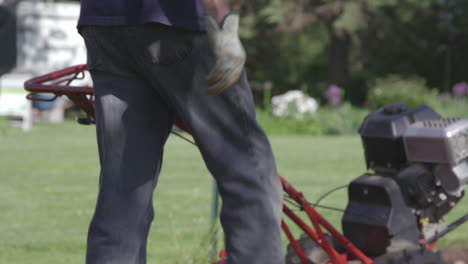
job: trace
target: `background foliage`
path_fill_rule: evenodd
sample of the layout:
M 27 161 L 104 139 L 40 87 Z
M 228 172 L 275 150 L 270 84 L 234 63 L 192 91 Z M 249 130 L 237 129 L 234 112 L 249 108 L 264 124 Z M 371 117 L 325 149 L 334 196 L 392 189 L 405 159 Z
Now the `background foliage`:
M 467 116 L 468 110 L 463 95 L 456 98 L 451 95 L 453 86 L 468 79 L 465 67 L 468 55 L 468 1 L 458 0 L 286 0 L 234 0 L 234 5 L 242 14 L 241 36 L 249 55 L 247 65 L 248 71 L 259 109 L 259 119 L 269 133 L 330 134 L 344 134 L 355 133 L 365 113 L 392 102 L 401 101 L 408 103 L 411 107 L 425 103 L 447 116 Z M 322 106 L 326 105 L 325 91 L 331 83 L 343 87 L 345 104 L 336 108 L 322 107 L 315 117 L 298 120 L 273 117 L 269 112 L 268 98 L 292 89 L 304 91 L 319 100 Z
M 249 54 L 248 67 L 253 86 L 260 89 L 265 82 L 271 82 L 273 95 L 293 89 L 307 90 L 312 96 L 321 98 L 327 85 L 334 83 L 344 88 L 346 92 L 346 97 L 353 105 L 362 106 L 366 105 L 368 92 L 374 80 L 384 78 L 391 74 L 396 74 L 404 79 L 415 75 L 425 81 L 426 85 L 436 89 L 440 92 L 449 92 L 453 84 L 467 79 L 464 64 L 468 57 L 468 1 L 456 0 L 317 0 L 310 1 L 298 0 L 259 0 L 255 1 L 235 0 L 235 4 L 243 16 L 241 34 Z

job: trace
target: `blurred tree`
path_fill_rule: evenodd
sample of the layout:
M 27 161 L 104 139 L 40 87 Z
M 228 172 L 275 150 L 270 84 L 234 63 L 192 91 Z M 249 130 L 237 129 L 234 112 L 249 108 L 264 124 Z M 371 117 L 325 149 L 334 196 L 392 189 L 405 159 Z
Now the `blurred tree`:
M 466 73 L 460 71 L 464 67 L 462 61 L 466 60 L 468 55 L 466 48 L 468 44 L 467 19 L 468 6 L 466 1 L 450 0 L 428 0 L 420 1 L 400 0 L 391 5 L 383 5 L 375 7 L 369 5 L 365 6 L 366 18 L 368 26 L 358 33 L 361 45 L 359 49 L 363 63 L 363 68 L 369 76 L 380 77 L 390 73 L 396 73 L 406 75 L 418 75 L 424 77 L 430 86 L 438 87 L 442 90 L 448 91 L 449 87 L 455 82 L 466 80 Z
M 280 0 L 260 0 L 256 1 L 236 0 L 234 4 L 239 8 L 244 15 L 242 33 L 249 55 L 248 68 L 255 86 L 269 80 L 273 83 L 273 94 L 292 89 L 308 90 L 313 95 L 321 97 L 326 86 L 331 83 L 336 83 L 345 88 L 345 96 L 354 103 L 361 104 L 365 101 L 368 81 L 394 73 L 403 76 L 420 76 L 427 80 L 428 85 L 447 91 L 453 83 L 468 80 L 463 65 L 468 58 L 468 16 L 468 1 L 464 0 Z
M 310 1 L 298 0 L 281 0 L 249 1 L 239 0 L 234 2 L 244 16 L 241 34 L 245 41 L 249 56 L 248 67 L 253 75 L 253 80 L 262 81 L 274 81 L 273 93 L 278 93 L 293 89 L 305 90 L 316 96 L 323 97 L 323 92 L 328 81 L 324 82 L 330 74 L 338 84 L 345 83 L 349 75 L 348 68 L 339 58 L 344 56 L 346 60 L 351 42 L 348 35 L 343 31 L 334 30 L 333 23 L 339 16 L 342 1 L 335 1 L 328 3 L 324 1 L 317 1 L 311 6 Z M 329 53 L 327 46 L 332 37 L 334 46 Z M 335 62 L 332 66 L 326 67 L 329 60 Z

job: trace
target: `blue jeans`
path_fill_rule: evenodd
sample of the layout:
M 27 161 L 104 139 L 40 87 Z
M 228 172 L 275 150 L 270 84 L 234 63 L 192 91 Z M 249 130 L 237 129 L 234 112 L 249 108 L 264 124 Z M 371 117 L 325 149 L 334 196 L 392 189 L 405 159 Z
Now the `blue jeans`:
M 99 191 L 96 209 L 89 228 L 86 264 L 146 264 L 146 242 L 153 216 L 152 194 L 157 183 L 163 155 L 163 147 L 176 117 L 181 119 L 193 135 L 207 167 L 217 182 L 222 200 L 221 223 L 225 233 L 225 242 L 229 264 L 284 264 L 283 247 L 280 232 L 282 209 L 282 192 L 271 148 L 266 136 L 256 121 L 254 103 L 245 72 L 238 83 L 221 94 L 213 96 L 208 94 L 205 78 L 215 62 L 206 34 L 178 29 L 158 24 L 148 24 L 139 26 L 87 27 L 80 29 L 88 50 L 88 64 L 94 84 L 96 108 L 96 125 L 101 169 Z

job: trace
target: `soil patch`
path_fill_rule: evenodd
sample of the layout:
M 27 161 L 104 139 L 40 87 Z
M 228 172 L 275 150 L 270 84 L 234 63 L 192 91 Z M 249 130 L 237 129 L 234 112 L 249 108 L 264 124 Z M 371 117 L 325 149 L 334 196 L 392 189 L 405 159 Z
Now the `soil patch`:
M 468 264 L 468 247 L 463 247 L 459 246 L 461 247 L 451 247 L 440 250 L 441 254 L 445 261 L 452 264 Z

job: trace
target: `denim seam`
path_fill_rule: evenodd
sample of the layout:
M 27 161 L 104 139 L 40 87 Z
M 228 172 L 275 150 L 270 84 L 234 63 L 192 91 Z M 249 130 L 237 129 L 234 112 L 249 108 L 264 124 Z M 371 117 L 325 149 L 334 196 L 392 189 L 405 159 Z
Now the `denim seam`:
M 248 115 L 246 110 L 247 106 L 244 104 L 244 100 L 242 100 L 242 96 L 240 95 L 240 91 L 236 90 L 235 97 L 236 105 L 238 106 L 241 117 L 242 126 L 244 131 L 247 144 L 247 152 L 252 159 L 254 163 L 255 173 L 259 173 L 258 166 L 258 160 L 256 157 L 252 142 L 251 141 L 251 129 L 249 128 Z

